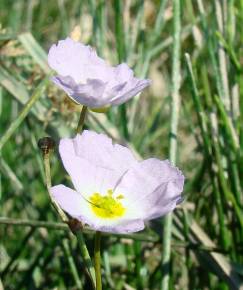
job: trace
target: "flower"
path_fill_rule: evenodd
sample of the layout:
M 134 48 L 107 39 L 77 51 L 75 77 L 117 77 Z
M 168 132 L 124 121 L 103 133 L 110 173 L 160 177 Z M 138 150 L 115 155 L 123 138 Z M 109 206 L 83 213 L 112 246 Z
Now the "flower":
M 161 216 L 173 210 L 181 200 L 181 193 L 183 189 L 184 177 L 179 170 L 171 165 L 169 161 L 162 161 L 156 158 L 152 158 L 142 161 L 136 160 L 131 152 L 127 147 L 117 144 L 112 144 L 112 140 L 104 134 L 98 134 L 92 131 L 85 130 L 81 135 L 79 133 L 74 139 L 66 138 L 60 140 L 59 150 L 62 161 L 66 170 L 71 177 L 75 190 L 67 187 L 61 184 L 51 188 L 51 194 L 53 198 L 60 207 L 71 216 L 88 225 L 93 229 L 105 232 L 122 233 L 135 232 L 144 229 L 144 222 Z
M 98 108 L 111 105 L 119 105 L 124 103 L 137 94 L 150 84 L 150 80 L 144 80 L 133 77 L 133 72 L 125 62 L 115 67 L 109 66 L 102 58 L 98 57 L 94 49 L 79 42 L 74 41 L 70 38 L 65 38 L 67 39 L 59 41 L 57 45 L 54 44 L 50 49 L 48 55 L 48 63 L 53 70 L 57 71 L 58 75 L 53 77 L 52 80 L 55 84 L 66 92 L 76 103 L 85 105 L 91 108 Z

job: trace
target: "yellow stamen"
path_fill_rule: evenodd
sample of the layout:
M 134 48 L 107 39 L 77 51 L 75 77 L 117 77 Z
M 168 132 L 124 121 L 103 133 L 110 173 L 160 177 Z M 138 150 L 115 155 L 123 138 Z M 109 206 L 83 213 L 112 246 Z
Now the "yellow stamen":
M 109 189 L 106 195 L 102 195 L 99 193 L 94 193 L 89 199 L 92 211 L 99 217 L 104 218 L 116 218 L 120 217 L 124 215 L 126 210 L 123 206 L 121 202 L 117 201 L 123 198 L 123 197 L 124 196 L 120 195 L 115 198 L 111 195 L 113 195 L 113 190 Z

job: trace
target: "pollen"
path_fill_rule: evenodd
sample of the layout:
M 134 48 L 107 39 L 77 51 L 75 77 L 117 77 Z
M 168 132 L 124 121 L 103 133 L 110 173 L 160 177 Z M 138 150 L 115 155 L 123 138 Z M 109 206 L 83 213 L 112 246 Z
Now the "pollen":
M 89 199 L 92 211 L 98 216 L 98 217 L 107 219 L 118 218 L 124 215 L 126 210 L 120 201 L 123 197 L 121 194 L 116 197 L 113 196 L 113 190 L 109 189 L 106 195 L 102 195 L 99 193 L 94 193 Z

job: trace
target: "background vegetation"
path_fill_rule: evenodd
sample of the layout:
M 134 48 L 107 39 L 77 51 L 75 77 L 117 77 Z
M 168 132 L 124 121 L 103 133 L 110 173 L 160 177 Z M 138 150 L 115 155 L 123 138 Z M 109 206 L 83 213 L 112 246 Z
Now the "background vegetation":
M 134 68 L 137 76 L 150 78 L 153 83 L 141 96 L 120 107 L 110 109 L 106 115 L 89 112 L 85 126 L 96 131 L 105 132 L 119 142 L 129 145 L 142 158 L 154 156 L 164 159 L 170 158 L 186 175 L 185 201 L 174 213 L 172 227 L 169 219 L 160 219 L 150 223 L 144 233 L 124 237 L 111 235 L 104 236 L 102 240 L 102 265 L 104 289 L 223 289 L 240 289 L 243 272 L 243 217 L 242 213 L 243 157 L 243 116 L 242 43 L 243 0 L 227 0 L 204 1 L 181 0 L 168 1 L 130 0 L 99 1 L 63 0 L 1 0 L 0 5 L 0 159 L 1 187 L 0 194 L 0 289 L 90 289 L 76 241 L 51 207 L 45 186 L 42 159 L 36 143 L 41 137 L 49 135 L 57 141 L 64 136 L 73 136 L 77 125 L 80 107 L 73 104 L 64 94 L 44 78 L 50 73 L 46 60 L 46 53 L 52 44 L 69 35 L 95 47 L 99 54 L 114 64 L 125 61 Z M 71 183 L 62 167 L 57 151 L 52 156 L 52 175 L 54 184 Z M 86 238 L 91 251 L 93 247 L 93 233 L 88 232 Z M 166 263 L 167 258 L 171 248 L 171 264 Z

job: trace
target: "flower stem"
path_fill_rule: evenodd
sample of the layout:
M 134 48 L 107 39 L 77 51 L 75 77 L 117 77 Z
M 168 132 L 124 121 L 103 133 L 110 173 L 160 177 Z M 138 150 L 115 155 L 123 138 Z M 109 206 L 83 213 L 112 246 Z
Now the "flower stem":
M 181 14 L 181 0 L 173 0 L 173 42 L 172 65 L 172 77 L 171 100 L 171 117 L 170 140 L 170 145 L 169 154 L 171 162 L 174 166 L 176 161 L 177 145 L 177 135 L 179 119 L 180 103 L 180 98 L 179 93 L 181 77 L 180 72 L 180 46 L 181 24 L 180 20 Z M 170 212 L 165 218 L 164 222 L 163 235 L 162 267 L 163 277 L 161 283 L 161 290 L 169 290 L 170 274 L 171 250 L 171 242 L 172 230 L 173 216 Z
M 45 151 L 44 149 L 43 153 L 44 165 L 45 174 L 46 184 L 49 195 L 50 198 L 53 206 L 60 216 L 63 222 L 67 222 L 68 220 L 67 216 L 66 215 L 56 202 L 53 199 L 50 193 L 51 183 L 50 163 L 50 150 Z
M 95 274 L 96 276 L 96 290 L 102 290 L 101 272 L 101 261 L 100 252 L 100 248 L 101 232 L 97 231 L 95 235 L 95 240 L 94 257 Z
M 87 248 L 85 242 L 82 230 L 78 230 L 75 234 L 77 238 L 79 246 L 81 253 L 82 259 L 83 257 L 84 264 L 88 272 L 88 274 L 91 280 L 93 288 L 95 289 L 95 272 L 90 256 Z
M 80 114 L 78 125 L 76 131 L 77 134 L 81 132 L 83 128 L 84 123 L 86 114 L 87 112 L 87 106 L 83 106 Z
M 83 286 L 80 277 L 79 277 L 77 268 L 72 255 L 71 252 L 71 247 L 67 239 L 63 239 L 62 242 L 62 246 L 64 251 L 66 255 L 67 260 L 71 271 L 71 273 L 75 282 L 77 289 L 82 290 L 83 288 Z

